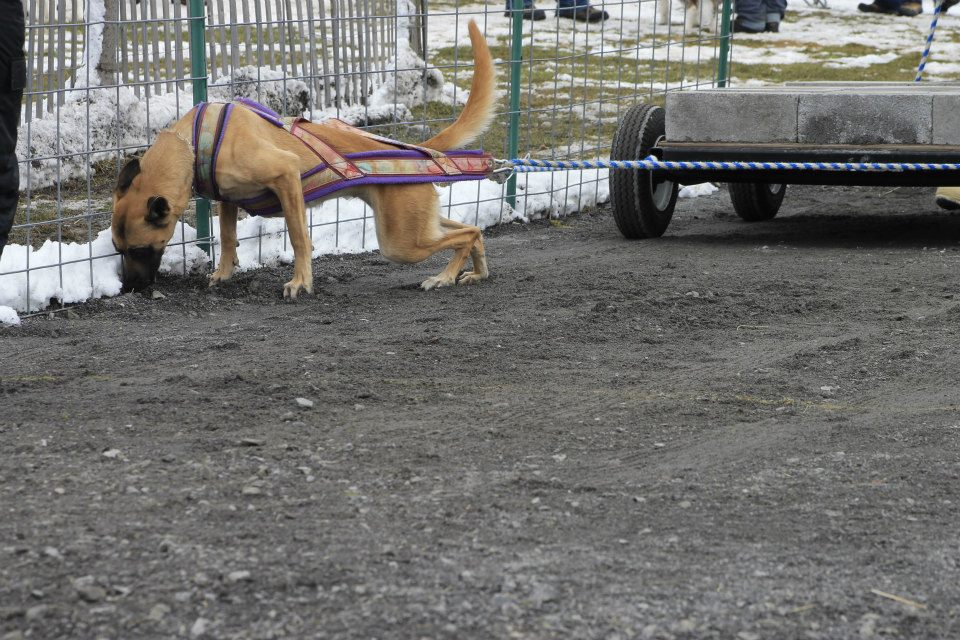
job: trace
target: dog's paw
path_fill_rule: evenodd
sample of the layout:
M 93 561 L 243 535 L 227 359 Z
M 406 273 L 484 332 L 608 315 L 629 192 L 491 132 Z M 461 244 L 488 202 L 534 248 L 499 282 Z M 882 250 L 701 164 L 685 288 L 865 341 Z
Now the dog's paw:
M 209 286 L 212 287 L 228 280 L 232 277 L 236 266 L 240 263 L 236 257 L 231 260 L 226 260 L 222 257 L 217 268 L 209 277 Z
M 479 273 L 471 272 L 464 273 L 458 278 L 457 283 L 459 285 L 466 285 L 478 283 L 487 277 L 487 276 Z
M 213 287 L 218 285 L 228 280 L 232 277 L 232 271 L 227 273 L 223 273 L 219 269 L 211 274 L 210 273 L 208 284 L 209 287 Z
M 453 280 L 438 275 L 429 278 L 422 282 L 420 286 L 424 291 L 428 291 L 432 289 L 453 285 Z
M 291 300 L 296 300 L 301 291 L 309 294 L 313 292 L 313 288 L 311 284 L 309 284 L 298 282 L 294 279 L 284 285 L 284 299 Z

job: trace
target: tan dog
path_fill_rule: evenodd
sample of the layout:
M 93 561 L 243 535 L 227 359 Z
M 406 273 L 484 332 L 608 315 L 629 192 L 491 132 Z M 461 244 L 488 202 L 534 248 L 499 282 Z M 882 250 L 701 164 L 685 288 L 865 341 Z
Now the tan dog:
M 122 169 L 114 194 L 112 235 L 115 246 L 122 256 L 124 291 L 146 288 L 153 282 L 164 250 L 192 195 L 195 156 L 190 141 L 194 114 L 193 109 L 170 128 L 160 133 L 141 159 L 133 159 Z M 279 197 L 295 256 L 293 279 L 284 285 L 284 298 L 295 299 L 301 291 L 312 292 L 311 242 L 308 233 L 300 175 L 315 166 L 318 158 L 296 138 L 245 109 L 236 109 L 222 141 L 216 167 L 218 185 L 224 200 L 239 201 L 269 189 Z M 435 186 L 428 184 L 374 184 L 344 189 L 329 197 L 359 197 L 373 209 L 380 252 L 391 261 L 417 263 L 438 252 L 451 248 L 455 253 L 443 272 L 422 282 L 422 289 L 478 282 L 488 276 L 480 228 L 442 218 Z M 464 146 L 485 132 L 494 114 L 495 73 L 489 49 L 477 25 L 471 20 L 468 26 L 475 62 L 470 96 L 458 120 L 421 145 L 440 152 Z M 221 253 L 218 266 L 210 278 L 211 286 L 231 278 L 236 264 L 237 205 L 220 202 Z M 340 153 L 390 149 L 389 145 L 322 123 L 307 123 L 304 127 Z M 470 255 L 473 270 L 457 277 Z

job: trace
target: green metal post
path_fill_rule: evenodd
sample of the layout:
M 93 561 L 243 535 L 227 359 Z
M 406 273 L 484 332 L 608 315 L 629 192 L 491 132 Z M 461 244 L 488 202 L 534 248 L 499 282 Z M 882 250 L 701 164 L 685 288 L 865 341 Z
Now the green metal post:
M 523 29 L 523 0 L 512 0 L 512 28 L 510 82 L 510 109 L 508 151 L 508 158 L 512 159 L 517 157 L 519 150 L 520 98 L 520 82 Z M 507 185 L 506 200 L 511 208 L 516 208 L 516 173 L 508 179 Z
M 205 12 L 204 0 L 189 0 L 189 31 L 192 85 L 194 104 L 207 101 L 207 68 L 205 54 Z M 196 203 L 196 216 L 198 247 L 210 254 L 210 201 L 204 198 L 197 198 Z
M 730 38 L 731 10 L 732 0 L 723 0 L 721 15 L 719 53 L 719 57 L 717 71 L 717 87 L 725 87 L 729 79 Z

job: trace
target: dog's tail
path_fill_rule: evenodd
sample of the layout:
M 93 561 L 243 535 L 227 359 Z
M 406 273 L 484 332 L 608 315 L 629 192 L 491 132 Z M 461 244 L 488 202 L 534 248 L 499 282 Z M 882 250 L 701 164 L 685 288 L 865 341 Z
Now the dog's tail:
M 436 135 L 421 144 L 425 147 L 440 151 L 460 148 L 476 139 L 486 130 L 493 118 L 496 95 L 496 76 L 491 55 L 486 41 L 474 20 L 470 20 L 468 26 L 474 57 L 474 70 L 469 97 L 465 106 L 456 121 Z

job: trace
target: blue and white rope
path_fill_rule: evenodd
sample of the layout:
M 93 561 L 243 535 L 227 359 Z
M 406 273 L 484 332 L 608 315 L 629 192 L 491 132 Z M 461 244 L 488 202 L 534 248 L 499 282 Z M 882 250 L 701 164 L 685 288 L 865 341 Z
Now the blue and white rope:
M 570 160 L 557 160 L 551 161 L 519 158 L 501 162 L 503 166 L 519 173 L 543 172 L 567 169 L 629 169 L 664 170 L 798 170 L 869 172 L 946 171 L 960 171 L 960 163 L 890 163 L 782 162 L 714 161 L 660 161 L 652 155 L 640 160 L 596 160 L 592 161 Z
M 921 59 L 915 78 L 915 82 L 920 82 L 927 62 L 937 26 L 938 21 L 942 6 L 942 0 L 934 0 L 935 6 L 932 20 Z

